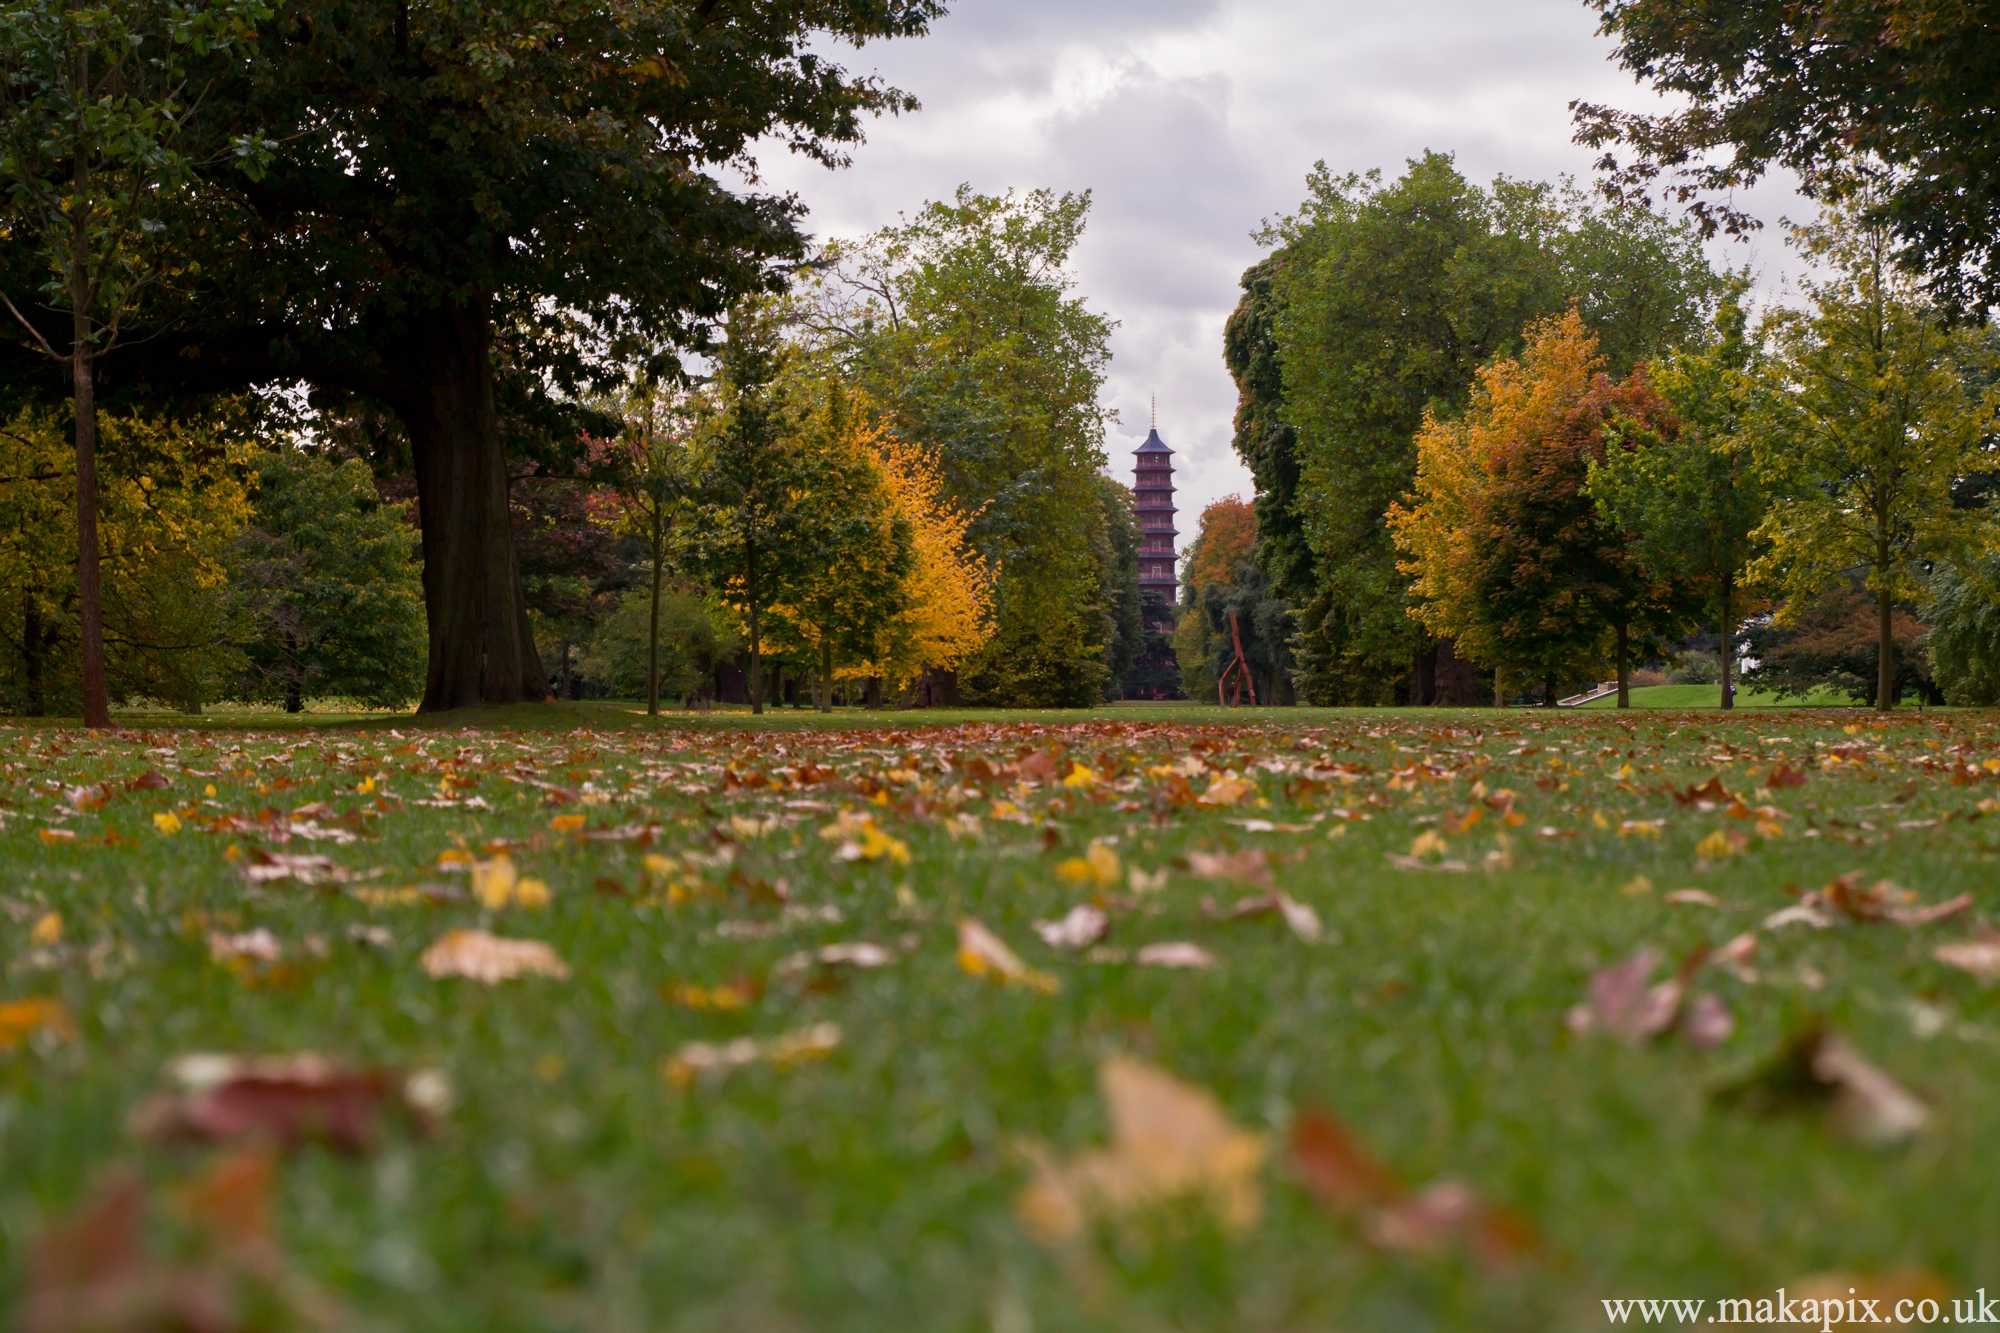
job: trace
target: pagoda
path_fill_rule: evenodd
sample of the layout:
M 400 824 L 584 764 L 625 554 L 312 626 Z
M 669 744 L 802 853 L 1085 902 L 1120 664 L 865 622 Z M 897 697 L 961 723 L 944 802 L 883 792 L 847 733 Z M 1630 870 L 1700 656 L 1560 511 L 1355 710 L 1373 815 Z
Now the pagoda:
M 1170 608 L 1177 602 L 1177 588 L 1173 491 L 1171 459 L 1173 452 L 1158 435 L 1155 419 L 1143 444 L 1135 452 L 1134 509 L 1140 532 L 1138 559 L 1142 603 L 1150 593 Z

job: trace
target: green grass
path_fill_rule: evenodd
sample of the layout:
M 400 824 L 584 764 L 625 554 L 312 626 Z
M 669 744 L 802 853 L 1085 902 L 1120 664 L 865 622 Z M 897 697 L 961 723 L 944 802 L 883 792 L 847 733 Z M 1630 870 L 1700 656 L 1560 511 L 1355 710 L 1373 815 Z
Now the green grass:
M 1632 707 L 1650 709 L 1713 709 L 1719 712 L 1719 684 L 1685 684 L 1631 688 L 1628 693 Z M 1866 705 L 1842 692 L 1823 686 L 1814 689 L 1803 699 L 1762 690 L 1739 688 L 1735 701 L 1737 708 L 1861 707 Z M 1616 708 L 1616 695 L 1611 695 L 1581 706 L 1587 708 Z
M 321 1052 L 359 1064 L 443 1070 L 456 1105 L 428 1137 L 391 1123 L 363 1155 L 310 1146 L 283 1155 L 271 1193 L 278 1306 L 318 1300 L 355 1328 L 420 1330 L 1542 1330 L 1602 1327 L 1601 1298 L 1754 1296 L 1813 1274 L 1919 1270 L 1949 1297 L 2000 1275 L 2000 997 L 1931 958 L 2000 910 L 1985 758 L 2000 755 L 1991 715 L 1760 710 L 1734 715 L 1117 708 L 1086 715 L 709 715 L 648 721 L 625 706 L 549 705 L 466 718 L 166 717 L 105 737 L 43 726 L 0 729 L 10 781 L 0 813 L 0 1002 L 59 998 L 75 1032 L 29 1036 L 0 1058 L 0 1310 L 24 1299 L 38 1243 L 124 1169 L 148 1182 L 158 1253 L 186 1263 L 201 1245 L 190 1189 L 229 1149 L 140 1140 L 127 1127 L 172 1057 L 192 1052 Z M 1027 1235 L 1012 1209 L 1035 1152 L 1084 1153 L 1107 1141 L 1097 1066 L 1123 1052 L 1206 1089 L 1270 1146 L 1257 1221 L 1235 1234 L 1196 1204 L 1144 1211 L 1050 1248 Z M 1971 891 L 1974 911 L 1949 923 L 1762 930 L 1755 984 L 1706 968 L 1694 983 L 1728 1003 L 1738 1029 L 1716 1049 L 1574 1036 L 1563 1021 L 1597 970 L 1651 944 L 1675 959 L 1722 942 L 1844 871 L 1891 877 L 1932 902 Z M 1288 1163 L 1287 1134 L 1308 1108 L 1325 1109 L 1412 1186 L 1452 1177 L 1526 1220 L 1537 1241 L 1517 1264 L 1491 1271 L 1456 1244 L 1425 1255 L 1375 1247 L 1362 1221 L 1322 1209 Z M 1930 1126 L 1903 1147 L 1861 1149 L 1812 1111 L 1751 1116 L 1710 1099 L 1812 1021 L 1828 1022 L 1933 1108 Z M 1155 892 L 1106 891 L 1114 947 L 1186 939 L 1215 954 L 1209 971 L 1170 971 L 1053 952 L 1030 929 L 1092 895 L 1056 872 L 1095 840 L 1111 841 L 1127 867 L 1169 873 Z M 568 980 L 431 980 L 418 958 L 444 930 L 478 925 L 551 944 L 572 970 Z M 1279 888 L 1318 911 L 1327 935 L 1310 945 L 1269 916 L 1218 924 L 1199 905 L 1249 891 L 1190 874 L 1189 853 L 1267 848 Z M 774 1036 L 827 1022 L 843 1034 L 829 1058 L 676 1084 L 663 1071 L 688 1042 Z M 438 856 L 499 841 L 553 892 L 548 908 L 482 910 Z M 955 957 L 955 923 L 969 914 L 1062 985 L 1055 995 L 967 975 Z M 358 878 L 349 888 L 244 881 L 256 851 L 325 853 Z M 1458 874 L 1397 869 L 1387 858 L 1476 807 L 1481 822 L 1446 839 L 1446 857 L 1513 863 Z M 841 808 L 869 812 L 909 853 L 842 861 L 821 831 Z M 1227 809 L 1187 803 L 1210 782 L 1149 772 L 1192 754 L 1256 780 L 1259 794 Z M 1050 745 L 1104 780 L 1075 788 L 975 776 Z M 787 976 L 780 960 L 824 943 L 885 944 L 886 968 Z M 283 966 L 213 962 L 207 934 L 267 928 L 284 946 Z M 1668 793 L 1713 777 L 1782 820 L 1680 805 Z M 763 992 L 740 1010 L 689 1009 L 673 989 L 751 981 Z M 323 802 L 305 821 L 358 834 L 352 843 L 276 840 L 276 812 Z M 575 838 L 550 822 L 576 813 L 594 830 L 656 822 L 653 844 Z M 373 907 L 356 890 L 439 884 L 444 897 Z M 65 790 L 105 781 L 117 792 L 100 810 L 74 811 Z M 1734 831 L 1742 851 L 1704 864 L 1695 844 Z M 1806 786 L 1761 790 L 1776 763 L 1808 772 Z M 1681 886 L 1714 893 L 1721 909 L 1663 902 Z M 945 828 L 954 811 L 985 816 L 975 841 Z M 648 871 L 647 855 L 734 861 Z M 60 944 L 30 938 L 51 912 L 63 921 Z M 386 948 L 352 941 L 358 927 L 385 928 Z M 172 786 L 127 789 L 148 768 Z M 1251 831 L 1246 818 L 1309 829 Z

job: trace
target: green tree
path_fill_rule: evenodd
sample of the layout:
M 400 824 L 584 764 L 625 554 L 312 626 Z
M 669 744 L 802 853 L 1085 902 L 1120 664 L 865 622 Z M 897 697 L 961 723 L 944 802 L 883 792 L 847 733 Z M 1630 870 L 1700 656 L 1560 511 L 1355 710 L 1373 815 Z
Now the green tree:
M 1108 627 L 1105 652 L 1106 694 L 1115 697 L 1120 684 L 1138 660 L 1145 634 L 1140 594 L 1137 557 L 1140 539 L 1132 490 L 1101 472 L 1095 479 L 1102 520 L 1103 542 L 1099 557 L 1101 600 Z
M 649 587 L 628 590 L 597 627 L 579 666 L 588 680 L 615 697 L 643 697 L 651 690 L 685 700 L 700 694 L 715 666 L 735 653 L 740 645 L 728 608 L 714 598 L 693 590 L 666 590 L 656 600 Z
M 204 59 L 232 54 L 271 11 L 258 0 L 216 0 L 195 6 L 152 0 L 25 0 L 0 10 L 0 172 L 19 239 L 42 261 L 44 311 L 68 314 L 67 330 L 38 328 L 8 293 L 0 292 L 14 318 L 42 352 L 67 366 L 73 401 L 79 634 L 84 722 L 91 727 L 109 726 L 98 522 L 96 363 L 119 342 L 134 306 L 175 260 L 159 236 L 167 227 L 161 216 L 191 183 L 203 153 L 257 170 L 267 153 L 264 142 L 247 136 L 228 146 L 197 132 L 206 92 L 193 71 Z
M 968 538 L 997 573 L 993 637 L 958 667 L 960 689 L 967 701 L 1012 706 L 1088 706 L 1100 699 L 1109 634 L 1097 553 L 1104 540 L 1102 507 L 1093 502 L 1107 416 L 1099 404 L 1112 324 L 1073 295 L 1065 267 L 1082 233 L 1088 195 L 984 196 L 962 186 L 952 202 L 931 202 L 908 223 L 831 252 L 832 268 L 799 312 L 817 352 L 832 358 L 890 414 L 898 433 L 938 459 L 951 503 L 975 516 Z
M 679 527 L 692 510 L 703 464 L 694 450 L 695 420 L 678 402 L 646 392 L 628 412 L 625 430 L 614 453 L 614 488 L 624 512 L 626 529 L 645 542 L 648 558 L 648 666 L 644 691 L 649 716 L 659 715 L 659 647 L 662 583 Z
M 1400 180 L 1384 186 L 1378 173 L 1334 178 L 1321 167 L 1309 178 L 1310 196 L 1302 212 L 1271 229 L 1266 240 L 1283 246 L 1272 324 L 1283 381 L 1283 418 L 1297 429 L 1298 511 L 1317 564 L 1315 597 L 1301 608 L 1300 688 L 1318 702 L 1379 700 L 1408 675 L 1415 653 L 1430 650 L 1422 624 L 1407 616 L 1408 576 L 1401 571 L 1385 521 L 1390 504 L 1409 491 L 1416 473 L 1415 438 L 1428 409 L 1447 417 L 1465 408 L 1478 366 L 1516 350 L 1525 324 L 1576 305 L 1597 337 L 1611 375 L 1623 377 L 1635 363 L 1699 334 L 1714 282 L 1693 233 L 1642 209 L 1595 210 L 1576 190 L 1500 179 L 1487 191 L 1468 184 L 1444 154 L 1426 153 Z
M 664 374 L 743 293 L 774 288 L 805 250 L 797 201 L 733 188 L 766 140 L 836 167 L 870 114 L 914 108 L 912 99 L 838 63 L 838 45 L 920 33 L 941 10 L 937 0 L 837 0 L 584 6 L 548 0 L 292 0 L 258 29 L 254 58 L 232 67 L 209 99 L 224 129 L 276 144 L 271 170 L 256 183 L 210 170 L 179 254 L 190 276 L 186 292 L 126 349 L 124 375 L 160 388 L 196 391 L 303 380 L 322 398 L 354 394 L 392 410 L 409 436 L 422 519 L 430 652 L 423 706 L 430 710 L 540 698 L 547 689 L 524 604 L 508 521 L 508 454 L 573 449 L 580 413 L 561 409 L 622 382 L 634 364 Z
M 424 625 L 422 593 L 413 532 L 403 508 L 380 502 L 369 467 L 356 459 L 339 462 L 296 448 L 264 454 L 257 462 L 255 507 L 240 540 L 236 580 L 253 616 L 246 694 L 281 701 L 289 712 L 300 712 L 306 699 L 318 696 L 354 697 L 380 707 L 403 707 L 419 694 Z
M 1941 566 L 1931 578 L 1930 633 L 1926 644 L 1935 684 L 1949 703 L 1985 707 L 2000 702 L 2000 557 L 1987 555 L 1963 569 L 1949 565 Z
M 1743 607 L 1741 592 L 1744 570 L 1762 549 L 1761 527 L 1768 503 L 1766 487 L 1753 462 L 1744 426 L 1754 382 L 1751 347 L 1741 298 L 1748 280 L 1734 280 L 1716 316 L 1717 339 L 1709 346 L 1670 355 L 1648 367 L 1648 382 L 1672 410 L 1675 429 L 1664 433 L 1631 418 L 1620 418 L 1609 431 L 1611 447 L 1590 468 L 1589 492 L 1610 523 L 1630 533 L 1638 562 L 1658 580 L 1684 583 L 1704 599 L 1719 639 L 1720 707 L 1732 709 L 1731 659 Z
M 1891 168 L 1891 184 L 1870 205 L 1871 216 L 1890 225 L 1946 305 L 1978 311 L 2000 299 L 2000 52 L 1993 39 L 1996 14 L 1991 4 L 1938 0 L 1819 0 L 1811 4 L 1744 4 L 1737 0 L 1591 0 L 1624 68 L 1680 104 L 1671 113 L 1635 114 L 1600 105 L 1572 103 L 1580 142 L 1607 150 L 1600 164 L 1613 191 L 1633 200 L 1659 195 L 1690 205 L 1706 229 L 1746 230 L 1758 224 L 1728 201 L 1774 165 L 1798 173 L 1809 193 L 1836 198 L 1842 193 L 1845 163 L 1867 157 Z
M 1232 441 L 1235 451 L 1252 474 L 1257 537 L 1256 558 L 1275 596 L 1300 606 L 1312 600 L 1318 591 L 1313 551 L 1298 509 L 1300 478 L 1296 429 L 1284 416 L 1283 376 L 1274 324 L 1282 305 L 1282 273 L 1292 253 L 1286 246 L 1247 269 L 1240 280 L 1244 293 L 1224 328 L 1224 359 L 1239 392 Z
M 1877 602 L 1878 656 L 1875 707 L 1886 712 L 1896 699 L 1895 603 L 1923 599 L 1928 565 L 1960 555 L 1972 539 L 1978 514 L 1953 505 L 1954 483 L 1982 468 L 2000 394 L 1971 386 L 1968 376 L 1990 383 L 1991 344 L 1971 329 L 1946 327 L 1939 311 L 1894 264 L 1890 231 L 1870 218 L 1877 210 L 1865 194 L 1795 233 L 1802 250 L 1827 277 L 1802 281 L 1814 309 L 1774 313 L 1770 329 L 1775 348 L 1754 424 L 1753 458 L 1772 488 L 1772 504 L 1758 534 L 1770 548 L 1751 568 L 1804 602 L 1860 569 Z

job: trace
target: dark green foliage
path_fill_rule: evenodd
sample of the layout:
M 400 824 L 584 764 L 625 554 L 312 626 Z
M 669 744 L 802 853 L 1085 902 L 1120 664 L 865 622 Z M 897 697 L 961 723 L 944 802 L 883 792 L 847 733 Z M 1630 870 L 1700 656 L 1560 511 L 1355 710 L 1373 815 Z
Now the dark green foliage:
M 1253 560 L 1238 563 L 1229 580 L 1213 582 L 1202 592 L 1200 614 L 1207 617 L 1213 650 L 1211 678 L 1219 681 L 1236 654 L 1228 617 L 1234 611 L 1245 660 L 1249 665 L 1259 705 L 1288 705 L 1295 702 L 1292 680 L 1294 668 L 1289 643 L 1292 633 L 1290 606 L 1272 595 L 1262 568 Z
M 1241 281 L 1244 294 L 1224 327 L 1224 359 L 1239 392 L 1232 444 L 1253 477 L 1258 538 L 1255 555 L 1275 595 L 1304 603 L 1315 593 L 1314 557 L 1296 506 L 1300 478 L 1295 428 L 1284 419 L 1282 370 L 1272 326 L 1280 295 L 1280 277 L 1288 252 L 1282 249 L 1245 271 Z
M 734 655 L 741 644 L 727 611 L 696 592 L 662 592 L 659 615 L 659 691 L 662 698 L 684 698 L 701 695 L 716 664 Z M 601 691 L 613 697 L 645 699 L 647 692 L 648 634 L 651 611 L 650 589 L 644 581 L 619 596 L 613 610 L 600 621 L 580 665 L 582 674 Z
M 1879 663 L 1878 613 L 1874 595 L 1857 581 L 1843 581 L 1806 606 L 1789 608 L 1782 623 L 1762 616 L 1747 629 L 1745 659 L 1757 664 L 1741 673 L 1744 684 L 1791 696 L 1804 696 L 1817 687 L 1832 687 L 1859 699 L 1873 698 Z M 1930 628 L 1903 606 L 1895 607 L 1892 620 L 1895 657 L 1895 696 L 1910 694 L 1935 702 L 1941 701 L 1925 648 Z M 1958 643 L 1965 643 L 1963 626 Z
M 425 638 L 420 572 L 415 559 L 415 536 L 402 509 L 379 502 L 369 467 L 355 459 L 337 463 L 314 453 L 290 449 L 263 455 L 258 464 L 252 520 L 240 538 L 236 581 L 251 619 L 243 697 L 283 702 L 293 712 L 312 697 L 341 696 L 385 707 L 406 705 L 421 689 Z
M 1525 323 L 1576 305 L 1598 338 L 1612 375 L 1621 377 L 1640 359 L 1698 335 L 1715 283 L 1692 233 L 1641 209 L 1593 210 L 1577 191 L 1501 178 L 1487 191 L 1466 182 L 1447 155 L 1432 152 L 1412 162 L 1403 178 L 1385 186 L 1377 173 L 1336 178 L 1320 167 L 1310 178 L 1311 199 L 1272 237 L 1285 243 L 1269 316 L 1283 380 L 1283 419 L 1295 427 L 1299 492 L 1293 505 L 1317 561 L 1314 596 L 1300 599 L 1299 680 L 1302 696 L 1316 702 L 1384 702 L 1394 694 L 1425 634 L 1406 613 L 1409 579 L 1398 571 L 1383 515 L 1414 481 L 1414 437 L 1428 409 L 1449 415 L 1463 409 L 1478 365 L 1516 351 Z
M 1797 172 L 1810 193 L 1835 194 L 1841 169 L 1855 160 L 1881 163 L 1890 189 L 1877 205 L 1945 302 L 1974 311 L 2000 298 L 2000 45 L 1992 40 L 2000 10 L 1991 0 L 1831 0 L 1810 4 L 1744 4 L 1736 0 L 1591 0 L 1623 66 L 1681 107 L 1658 116 L 1575 102 L 1579 142 L 1609 150 L 1602 160 L 1612 190 L 1632 199 L 1658 195 L 1689 205 L 1706 229 L 1746 230 L 1757 226 L 1729 197 L 1774 166 Z
M 1931 669 L 1937 688 L 1949 703 L 1979 706 L 2000 704 L 2000 559 L 1989 555 L 1965 572 L 1948 566 L 1938 569 L 1931 580 L 1933 599 L 1927 611 L 1932 627 L 1927 642 Z M 1908 654 L 1899 646 L 1898 661 L 1908 666 Z
M 1140 538 L 1130 488 L 1101 473 L 1095 479 L 1103 525 L 1103 552 L 1100 558 L 1100 596 L 1108 628 L 1104 656 L 1107 673 L 1105 686 L 1108 697 L 1118 697 L 1118 691 L 1140 656 L 1145 636 L 1138 576 L 1137 552 Z

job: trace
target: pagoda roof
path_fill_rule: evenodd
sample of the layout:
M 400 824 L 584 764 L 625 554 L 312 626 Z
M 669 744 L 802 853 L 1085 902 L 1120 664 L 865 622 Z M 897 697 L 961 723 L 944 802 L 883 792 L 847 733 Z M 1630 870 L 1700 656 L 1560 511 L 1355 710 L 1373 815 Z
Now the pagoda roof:
M 1158 454 L 1172 455 L 1173 451 L 1163 442 L 1156 429 L 1151 429 L 1146 439 L 1139 448 L 1133 451 L 1135 455 Z

